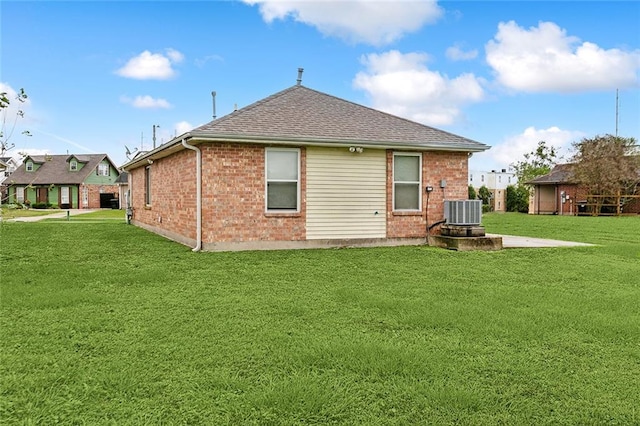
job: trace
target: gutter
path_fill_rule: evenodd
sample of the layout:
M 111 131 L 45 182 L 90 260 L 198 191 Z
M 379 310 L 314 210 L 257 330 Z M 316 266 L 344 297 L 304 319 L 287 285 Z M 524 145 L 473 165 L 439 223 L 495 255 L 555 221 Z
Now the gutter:
M 382 141 L 339 140 L 316 138 L 304 138 L 250 135 L 243 136 L 235 134 L 225 134 L 209 135 L 201 133 L 187 132 L 175 140 L 170 141 L 153 150 L 146 153 L 126 164 L 122 167 L 126 172 L 145 163 L 147 158 L 157 159 L 169 155 L 187 139 L 194 145 L 209 142 L 246 143 L 265 145 L 315 146 L 340 148 L 353 146 L 357 146 L 367 149 L 388 149 L 422 151 L 448 151 L 473 153 L 488 150 L 490 146 L 477 142 L 473 144 L 462 143 L 458 144 L 438 143 L 411 144 Z
M 196 194 L 197 198 L 196 209 L 196 246 L 191 250 L 198 253 L 202 248 L 202 178 L 201 155 L 201 150 L 194 146 L 187 144 L 186 139 L 182 139 L 182 146 L 196 152 Z

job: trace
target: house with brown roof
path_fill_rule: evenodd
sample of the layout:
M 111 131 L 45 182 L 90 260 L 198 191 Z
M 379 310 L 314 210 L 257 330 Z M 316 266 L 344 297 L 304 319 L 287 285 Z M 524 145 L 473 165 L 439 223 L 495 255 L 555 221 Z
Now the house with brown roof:
M 585 187 L 576 182 L 572 172 L 573 164 L 557 164 L 549 173 L 526 182 L 526 184 L 533 186 L 534 190 L 529 205 L 529 214 L 546 214 L 569 215 L 592 214 L 596 203 Z M 622 209 L 623 213 L 640 213 L 640 199 L 636 198 L 627 200 Z M 618 210 L 617 205 L 605 204 L 597 214 L 615 214 Z M 619 198 L 616 203 L 621 203 Z M 612 199 L 606 201 L 612 203 Z
M 9 202 L 34 205 L 36 204 L 78 209 L 105 208 L 111 207 L 111 199 L 117 198 L 118 188 L 115 182 L 119 174 L 116 167 L 106 154 L 74 155 L 46 155 L 25 156 L 22 164 L 8 179 L 9 189 Z
M 428 226 L 442 220 L 444 213 L 444 200 L 467 200 L 468 155 L 490 148 L 481 143 L 338 98 L 298 84 L 186 133 L 132 160 L 123 167 L 128 173 L 134 224 L 200 250 L 237 250 L 409 244 L 424 244 Z

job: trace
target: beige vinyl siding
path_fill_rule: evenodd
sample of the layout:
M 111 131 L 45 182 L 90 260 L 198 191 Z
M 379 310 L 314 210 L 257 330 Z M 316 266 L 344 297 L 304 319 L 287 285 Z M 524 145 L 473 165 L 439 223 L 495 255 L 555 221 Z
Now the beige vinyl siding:
M 307 148 L 307 183 L 306 187 L 307 209 L 307 239 L 386 238 L 386 154 L 384 150 L 365 149 L 362 153 L 351 153 L 348 148 Z

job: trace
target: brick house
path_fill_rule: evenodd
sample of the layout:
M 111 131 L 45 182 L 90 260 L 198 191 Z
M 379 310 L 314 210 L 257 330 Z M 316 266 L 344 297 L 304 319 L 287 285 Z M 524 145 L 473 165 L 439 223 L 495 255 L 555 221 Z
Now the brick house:
M 48 204 L 62 208 L 87 209 L 111 207 L 110 200 L 117 198 L 118 188 L 115 182 L 119 174 L 116 167 L 106 154 L 73 155 L 35 155 L 25 157 L 21 166 L 8 178 L 9 192 L 8 198 L 10 203 L 31 204 Z
M 534 190 L 529 205 L 529 214 L 548 214 L 567 215 L 590 214 L 592 207 L 586 188 L 573 181 L 572 168 L 572 163 L 556 165 L 549 173 L 526 182 L 526 184 L 533 186 Z M 636 198 L 625 204 L 623 209 L 624 213 L 636 214 L 640 212 L 640 199 Z M 616 210 L 614 206 L 608 206 L 611 213 Z M 606 211 L 601 213 L 606 215 Z
M 133 210 L 132 223 L 199 250 L 237 250 L 409 244 L 424 243 L 428 225 L 443 219 L 445 199 L 467 199 L 468 154 L 489 149 L 484 144 L 331 96 L 298 84 L 195 129 L 135 158 L 123 167 L 129 174 L 130 199 Z M 428 185 L 433 192 L 424 192 Z

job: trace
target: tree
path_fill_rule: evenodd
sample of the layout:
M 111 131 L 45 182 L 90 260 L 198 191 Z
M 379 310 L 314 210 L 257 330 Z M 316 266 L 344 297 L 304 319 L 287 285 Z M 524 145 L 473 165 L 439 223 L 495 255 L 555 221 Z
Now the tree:
M 517 211 L 525 213 L 528 212 L 528 204 L 531 188 L 526 182 L 549 173 L 559 159 L 556 148 L 543 141 L 539 141 L 535 150 L 524 155 L 524 159 L 510 165 L 513 170 L 518 180 L 518 185 L 515 190 L 513 202 L 516 204 L 512 207 L 516 209 L 511 211 Z
M 527 213 L 529 205 L 529 192 L 527 188 L 523 185 L 513 186 L 515 185 L 509 185 L 506 189 L 506 210 L 510 212 L 514 212 Z
M 24 112 L 20 109 L 16 110 L 16 115 L 7 134 L 7 128 L 6 124 L 8 111 L 11 104 L 10 94 L 7 92 L 0 92 L 0 111 L 2 115 L 2 121 L 0 129 L 0 155 L 4 155 L 6 151 L 10 150 L 14 145 L 9 143 L 9 141 L 12 136 L 15 129 L 18 118 L 24 117 Z M 18 102 L 23 103 L 27 100 L 28 96 L 22 87 L 16 94 L 15 98 Z M 28 131 L 21 132 L 26 135 L 30 135 Z
M 483 204 L 484 204 L 488 205 L 489 203 L 490 198 L 492 198 L 492 195 L 488 188 L 484 185 L 479 188 L 478 194 L 478 198 L 482 200 Z
M 471 185 L 469 185 L 468 188 L 468 199 L 471 200 L 476 200 L 477 198 L 477 194 L 474 187 Z
M 536 149 L 533 151 L 524 155 L 524 160 L 519 161 L 511 164 L 511 167 L 514 171 L 514 173 L 518 179 L 519 184 L 522 184 L 535 178 L 549 173 L 558 160 L 557 150 L 554 146 L 547 145 L 545 141 L 539 141 Z
M 634 138 L 625 138 L 607 134 L 607 135 L 590 138 L 584 138 L 580 141 L 573 144 L 576 153 L 573 158 L 573 176 L 576 182 L 584 187 L 591 197 L 590 202 L 595 203 L 594 215 L 600 214 L 603 204 L 613 204 L 616 208 L 616 213 L 620 213 L 619 207 L 631 199 L 625 197 L 631 195 L 637 195 L 640 188 L 640 152 Z

